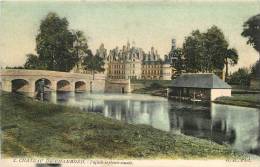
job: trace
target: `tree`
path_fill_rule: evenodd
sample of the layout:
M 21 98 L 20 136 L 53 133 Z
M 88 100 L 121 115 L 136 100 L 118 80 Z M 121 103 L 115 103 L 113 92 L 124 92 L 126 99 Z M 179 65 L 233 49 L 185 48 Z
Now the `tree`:
M 44 69 L 46 68 L 42 66 L 40 61 L 37 55 L 32 54 L 28 54 L 26 55 L 27 59 L 24 65 L 25 70 L 26 69 Z
M 251 75 L 254 77 L 260 77 L 260 60 L 258 60 L 251 68 Z
M 79 59 L 77 54 L 75 54 L 73 46 L 75 39 L 75 37 L 72 32 L 68 30 L 68 22 L 66 18 L 61 18 L 55 13 L 49 13 L 44 20 L 41 21 L 39 32 L 36 38 L 36 50 L 39 56 L 39 59 L 43 65 L 47 70 L 66 71 L 71 70 Z
M 91 72 L 93 76 L 93 81 L 94 79 L 94 74 L 97 72 L 103 72 L 105 70 L 104 67 L 104 62 L 103 58 L 99 57 L 101 56 L 93 55 L 93 54 L 91 50 L 89 50 L 88 49 L 87 54 L 84 58 L 83 63 L 83 65 L 86 71 L 87 70 L 91 71 Z
M 184 69 L 185 71 L 185 63 L 183 57 L 183 52 L 182 48 L 178 48 L 174 50 L 173 49 L 172 55 L 173 59 L 174 59 L 171 65 L 171 66 L 175 68 L 178 74 L 180 74 Z
M 189 72 L 196 72 L 203 71 L 203 65 L 206 64 L 201 61 L 203 61 L 202 52 L 203 47 L 202 46 L 202 35 L 199 30 L 196 30 L 192 32 L 190 36 L 186 37 L 185 36 L 185 40 L 183 44 L 183 54 L 186 61 L 186 71 Z
M 204 41 L 203 47 L 204 47 L 203 51 L 205 51 L 204 56 L 206 61 L 205 62 L 206 72 L 211 72 L 217 70 L 222 70 L 224 67 L 224 63 L 226 51 L 228 47 L 228 42 L 227 42 L 223 33 L 218 27 L 214 25 L 205 32 L 203 36 L 203 43 Z
M 243 25 L 243 32 L 240 34 L 244 37 L 248 38 L 247 43 L 248 44 L 252 45 L 256 51 L 260 54 L 260 14 L 253 16 L 248 19 Z
M 249 86 L 250 84 L 250 74 L 248 69 L 244 68 L 239 68 L 238 71 L 237 71 L 232 74 L 231 75 L 228 81 L 229 84 L 244 86 Z
M 88 48 L 87 41 L 82 31 L 69 30 L 68 27 L 69 24 L 66 18 L 61 18 L 55 13 L 49 13 L 46 18 L 42 20 L 40 25 L 39 32 L 36 38 L 36 47 L 37 55 L 28 54 L 25 66 L 25 68 L 34 69 L 40 69 L 62 71 L 69 71 L 78 63 L 80 59 L 83 59 L 83 56 L 86 55 Z
M 225 60 L 227 60 L 227 53 L 231 54 L 228 50 L 228 42 L 227 42 L 223 33 L 217 26 L 213 26 L 206 31 L 207 32 L 202 33 L 198 30 L 192 32 L 190 36 L 186 37 L 184 42 L 183 45 L 183 54 L 186 62 L 186 70 L 189 72 L 212 72 L 220 70 L 224 70 L 223 69 L 226 64 Z M 235 57 L 234 55 L 230 55 L 228 56 L 234 56 L 234 65 L 235 63 Z M 233 49 L 230 51 L 234 51 Z M 232 58 L 233 61 L 233 57 Z
M 82 63 L 85 55 L 87 54 L 88 48 L 87 40 L 82 31 L 73 31 L 74 41 L 73 48 L 73 52 L 76 56 L 76 57 L 78 60 L 76 64 L 78 66 L 79 64 L 77 63 Z
M 225 77 L 227 81 L 228 75 L 229 73 L 228 72 L 229 68 L 228 67 L 229 63 L 232 67 L 233 66 L 238 63 L 238 54 L 236 49 L 232 48 L 231 49 L 227 49 L 226 51 L 225 58 L 225 66 L 226 68 Z

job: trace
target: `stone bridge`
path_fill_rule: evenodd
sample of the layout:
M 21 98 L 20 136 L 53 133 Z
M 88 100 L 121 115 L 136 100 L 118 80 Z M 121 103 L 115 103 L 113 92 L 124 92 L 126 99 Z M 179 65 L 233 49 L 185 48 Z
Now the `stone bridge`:
M 50 91 L 91 91 L 91 90 L 95 91 L 104 92 L 105 86 L 105 75 L 101 74 L 95 74 L 94 77 L 90 74 L 69 73 L 67 72 L 48 71 L 42 70 L 35 70 L 13 69 L 5 69 L 0 71 L 0 77 L 2 84 L 1 86 L 3 91 L 12 92 L 12 91 L 23 92 L 35 92 L 37 87 L 38 82 L 42 79 L 44 79 L 45 85 L 48 86 Z

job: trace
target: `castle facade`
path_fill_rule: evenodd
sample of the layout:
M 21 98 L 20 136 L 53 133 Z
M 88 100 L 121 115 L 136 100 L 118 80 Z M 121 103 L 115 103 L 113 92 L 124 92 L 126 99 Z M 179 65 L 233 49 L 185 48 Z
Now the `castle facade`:
M 109 54 L 102 43 L 96 52 L 96 56 L 99 56 L 103 58 L 105 63 L 104 67 L 105 69 L 105 74 L 108 79 L 121 79 L 154 80 L 171 80 L 172 74 L 172 68 L 170 64 L 170 61 L 166 60 L 162 60 L 156 50 L 152 46 L 150 52 L 146 53 L 140 48 L 134 46 L 130 46 L 130 42 L 127 42 L 127 45 L 125 45 L 120 49 L 117 47 L 109 51 Z M 87 73 L 82 69 L 80 69 L 80 65 L 73 69 L 74 73 L 75 72 Z
M 156 50 L 152 46 L 150 51 L 146 54 L 142 49 L 133 46 L 131 47 L 129 41 L 126 46 L 124 45 L 121 50 L 117 47 L 111 50 L 107 56 L 104 52 L 101 54 L 105 60 L 107 75 L 108 78 L 113 79 L 133 79 L 154 80 L 170 80 L 172 75 L 170 63 L 164 60 L 162 60 Z M 104 51 L 102 44 L 97 53 L 101 53 L 101 50 Z

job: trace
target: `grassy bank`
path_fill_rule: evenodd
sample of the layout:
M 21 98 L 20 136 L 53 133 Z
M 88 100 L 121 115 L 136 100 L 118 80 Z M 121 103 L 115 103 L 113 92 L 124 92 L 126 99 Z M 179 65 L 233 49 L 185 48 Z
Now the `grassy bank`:
M 148 94 L 158 96 L 166 96 L 167 93 L 166 88 L 167 90 L 167 85 L 165 85 L 170 83 L 169 81 L 165 82 L 160 81 L 160 80 L 156 82 L 154 81 L 147 81 L 143 83 L 141 82 L 142 80 L 140 81 L 139 82 L 143 84 L 144 87 L 136 89 L 133 90 L 132 93 L 143 94 Z M 137 81 L 134 82 L 138 83 Z
M 134 90 L 133 89 L 132 93 L 143 94 L 148 94 L 158 96 L 166 96 L 166 88 L 170 86 L 172 82 L 171 80 L 131 80 L 131 85 Z M 136 88 L 136 85 L 140 85 L 138 86 Z
M 189 159 L 192 158 L 233 158 L 240 157 L 241 155 L 224 146 L 219 145 L 208 141 L 180 135 L 174 135 L 143 125 L 129 125 L 118 121 L 105 118 L 101 114 L 88 113 L 84 112 L 77 108 L 69 107 L 47 103 L 34 101 L 32 99 L 2 92 L 1 98 L 1 127 L 2 131 L 1 136 L 3 140 L 2 147 L 2 152 L 5 157 L 24 156 L 34 156 L 68 158 L 162 158 L 168 158 L 172 159 L 181 158 Z
M 166 96 L 166 92 L 165 88 L 156 88 L 150 87 L 147 87 L 138 89 L 132 91 L 132 93 L 141 94 L 148 94 L 156 96 Z
M 156 84 L 157 85 L 161 85 L 159 86 L 164 87 L 166 88 L 172 85 L 172 80 L 131 80 L 131 84 L 141 84 L 145 87 L 151 87 L 151 86 Z
M 249 107 L 260 108 L 260 94 L 233 94 L 232 97 L 222 97 L 218 98 L 214 101 L 215 103 L 226 104 L 240 106 Z

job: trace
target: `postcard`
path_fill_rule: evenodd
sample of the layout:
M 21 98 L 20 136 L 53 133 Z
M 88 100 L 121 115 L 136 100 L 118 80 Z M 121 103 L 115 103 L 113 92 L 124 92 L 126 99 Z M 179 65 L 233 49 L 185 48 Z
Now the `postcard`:
M 1 153 L 0 166 L 7 167 L 124 167 L 132 166 L 163 167 L 170 166 L 183 167 L 198 166 L 202 167 L 215 166 L 246 166 L 259 167 L 260 161 L 260 14 L 260 1 L 256 0 L 143 0 L 139 1 L 123 0 L 51 0 L 38 1 L 34 0 L 14 1 L 0 1 L 0 69 Z

